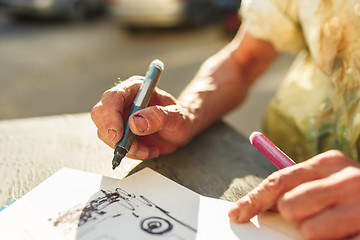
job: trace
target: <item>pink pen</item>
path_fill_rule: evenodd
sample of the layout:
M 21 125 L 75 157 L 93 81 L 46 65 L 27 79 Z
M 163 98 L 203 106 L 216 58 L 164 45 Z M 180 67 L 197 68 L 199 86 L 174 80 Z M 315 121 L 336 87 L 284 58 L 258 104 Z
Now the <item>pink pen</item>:
M 297 164 L 289 157 L 277 147 L 266 137 L 261 133 L 259 132 L 254 132 L 250 135 L 249 139 L 252 145 L 256 148 L 268 159 L 279 169 L 281 169 Z

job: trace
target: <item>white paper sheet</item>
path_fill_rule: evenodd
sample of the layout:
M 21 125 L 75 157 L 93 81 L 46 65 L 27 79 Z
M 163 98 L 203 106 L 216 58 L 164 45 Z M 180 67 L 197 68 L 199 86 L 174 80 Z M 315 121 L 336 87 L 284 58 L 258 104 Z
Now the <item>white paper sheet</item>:
M 258 218 L 253 218 L 252 223 L 244 224 L 236 224 L 230 223 L 226 213 L 233 203 L 221 200 L 201 196 L 166 178 L 150 169 L 145 169 L 133 175 L 121 180 L 104 177 L 94 174 L 66 168 L 58 172 L 0 213 L 0 239 L 78 239 L 82 240 L 119 239 L 182 239 L 191 240 L 214 239 L 302 239 L 301 235 L 295 228 L 283 221 L 278 214 L 266 214 Z

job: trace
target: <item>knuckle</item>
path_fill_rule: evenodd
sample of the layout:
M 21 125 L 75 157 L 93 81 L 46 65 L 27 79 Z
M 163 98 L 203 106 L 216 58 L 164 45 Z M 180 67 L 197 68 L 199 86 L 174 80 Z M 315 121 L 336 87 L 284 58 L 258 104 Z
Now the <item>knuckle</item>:
M 164 126 L 166 124 L 169 114 L 169 112 L 164 108 L 160 106 L 155 106 L 154 111 L 154 113 L 161 125 L 162 126 Z
M 176 117 L 176 121 L 174 121 L 175 125 L 175 128 L 178 129 L 183 129 L 186 124 L 187 120 L 186 122 L 186 117 L 183 113 L 179 108 L 175 108 L 174 110 L 173 108 L 173 113 L 174 113 Z
M 265 196 L 277 196 L 279 192 L 279 191 L 282 187 L 281 186 L 283 179 L 282 175 L 277 172 L 274 172 L 259 185 L 254 190 L 247 194 L 248 199 L 247 201 L 257 209 L 258 209 L 262 206 L 259 205 L 261 199 Z
M 124 89 L 115 87 L 107 90 L 103 93 L 99 104 L 103 109 L 113 108 L 114 107 L 121 106 L 124 104 L 126 96 L 126 93 Z
M 342 172 L 344 173 L 343 175 L 347 177 L 344 180 L 344 184 L 346 184 L 348 186 L 352 186 L 359 190 L 360 190 L 360 168 L 356 168 L 356 167 L 349 166 L 349 167 L 344 168 Z
M 344 155 L 340 150 L 334 149 L 332 149 L 325 152 L 328 153 L 330 155 L 336 156 L 340 156 Z
M 347 165 L 354 162 L 351 159 L 342 152 L 338 150 L 334 149 L 332 149 L 318 155 L 313 158 L 313 164 L 316 166 L 331 165 L 338 166 L 342 166 Z
M 97 127 L 99 127 L 101 124 L 101 118 L 102 114 L 101 111 L 101 106 L 102 105 L 98 104 L 96 105 L 92 108 L 92 109 L 90 113 L 90 116 L 92 120 L 96 126 Z
M 170 117 L 166 118 L 168 119 L 166 126 L 169 131 L 181 138 L 184 136 L 188 135 L 190 131 L 191 124 L 189 124 L 189 119 L 181 108 L 177 105 L 172 105 L 166 112 L 166 114 Z
M 178 105 L 170 105 L 166 106 L 154 106 L 154 111 L 152 124 L 157 127 L 158 132 L 159 130 L 159 136 L 165 139 L 169 140 L 173 143 L 179 144 L 181 145 L 187 143 L 191 138 L 191 130 L 192 132 L 190 121 L 186 115 Z
M 182 117 L 178 117 L 179 113 L 179 112 L 176 107 L 177 106 L 169 106 L 165 107 L 159 106 L 155 106 L 154 112 L 158 120 L 162 126 L 166 127 L 177 128 L 178 125 L 182 125 L 183 123 L 183 119 Z M 174 118 L 175 114 L 177 116 L 175 120 Z
M 155 94 L 157 101 L 158 99 L 159 104 L 163 106 L 170 105 L 175 105 L 176 103 L 176 99 L 169 93 L 161 89 L 156 87 L 155 89 L 156 95 Z
M 250 191 L 244 199 L 243 197 L 244 204 L 245 202 L 248 206 L 252 206 L 253 209 L 257 211 L 259 210 L 260 206 L 258 203 L 259 201 L 258 202 L 259 197 L 257 193 L 257 191 L 251 191 L 251 193 Z
M 277 172 L 272 173 L 269 177 L 265 179 L 264 184 L 264 188 L 266 191 L 273 192 L 277 192 L 283 189 L 283 186 L 285 182 L 285 175 L 281 173 L 284 171 L 275 171 Z
M 118 93 L 118 92 L 114 90 L 114 88 L 106 90 L 106 91 L 102 94 L 101 101 L 104 101 L 105 100 L 114 98 Z
M 91 118 L 93 122 L 96 122 L 98 114 L 98 105 L 95 105 L 92 109 L 90 113 Z
M 132 81 L 137 82 L 142 81 L 146 78 L 145 77 L 138 75 L 134 75 L 130 77 L 125 81 L 127 82 L 131 82 Z
M 327 158 L 332 160 L 333 161 L 337 163 L 347 163 L 348 161 L 348 157 L 342 152 L 338 150 L 330 150 L 324 153 L 327 154 Z
M 133 76 L 124 81 L 122 81 L 113 88 L 113 90 L 118 91 L 126 91 L 131 88 L 134 87 L 139 88 L 142 83 L 143 83 L 144 79 L 144 77 L 138 76 Z

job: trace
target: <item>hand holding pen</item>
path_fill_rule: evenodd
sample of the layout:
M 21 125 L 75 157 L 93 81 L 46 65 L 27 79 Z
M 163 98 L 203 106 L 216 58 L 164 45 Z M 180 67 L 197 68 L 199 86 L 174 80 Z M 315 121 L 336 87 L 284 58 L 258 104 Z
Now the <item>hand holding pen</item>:
M 121 161 L 126 155 L 129 151 L 134 141 L 135 135 L 130 129 L 129 124 L 129 117 L 140 110 L 141 110 L 148 106 L 148 104 L 158 82 L 161 74 L 164 68 L 163 63 L 159 60 L 154 60 L 150 65 L 143 82 L 129 111 L 128 116 L 125 121 L 124 126 L 124 132 L 122 137 L 115 145 L 114 157 L 112 161 L 113 170 L 119 165 Z
M 133 76 L 128 79 L 119 83 L 114 87 L 104 92 L 99 102 L 92 109 L 91 116 L 98 129 L 98 137 L 113 149 L 116 144 L 124 135 L 126 127 L 128 125 L 130 132 L 136 135 L 126 156 L 127 157 L 144 160 L 157 157 L 161 154 L 167 154 L 172 152 L 189 141 L 191 122 L 188 113 L 177 102 L 175 98 L 168 93 L 156 87 L 153 92 L 147 107 L 134 112 L 130 110 L 145 78 L 140 76 Z M 166 81 L 163 76 L 161 81 Z M 109 159 L 109 167 L 112 163 Z M 129 112 L 133 112 L 129 117 Z M 128 117 L 128 123 L 125 122 Z

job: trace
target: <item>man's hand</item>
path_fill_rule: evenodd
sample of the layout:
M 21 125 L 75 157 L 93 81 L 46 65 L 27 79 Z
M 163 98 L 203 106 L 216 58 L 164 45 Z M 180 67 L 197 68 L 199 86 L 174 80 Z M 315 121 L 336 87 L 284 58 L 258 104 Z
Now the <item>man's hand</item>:
M 264 180 L 261 184 L 248 194 L 236 202 L 236 204 L 229 212 L 230 220 L 237 223 L 243 223 L 248 221 L 254 216 L 262 212 L 275 207 L 285 219 L 299 228 L 306 238 L 311 239 L 336 239 L 350 237 L 355 237 L 360 239 L 360 165 L 356 163 L 342 153 L 336 150 L 333 150 L 320 154 L 307 161 L 300 164 L 277 171 Z
M 129 125 L 132 132 L 137 135 L 127 156 L 139 159 L 147 159 L 172 152 L 179 147 L 187 143 L 197 134 L 215 122 L 220 120 L 225 115 L 243 102 L 251 86 L 255 81 L 271 64 L 277 58 L 278 54 L 274 46 L 269 42 L 257 38 L 248 33 L 246 27 L 241 27 L 235 38 L 221 50 L 205 61 L 193 79 L 181 93 L 177 101 L 169 94 L 156 88 L 148 107 L 132 115 L 129 119 Z M 104 93 L 99 103 L 93 108 L 91 116 L 98 129 L 98 137 L 111 147 L 123 136 L 123 124 L 132 103 L 140 87 L 142 77 L 135 76 Z
M 170 153 L 180 146 L 186 144 L 191 138 L 192 125 L 191 123 L 192 119 L 190 114 L 184 108 L 177 104 L 175 98 L 160 89 L 156 88 L 152 96 L 148 107 L 133 114 L 129 119 L 129 125 L 132 132 L 137 135 L 127 156 L 139 159 L 148 159 L 156 157 L 162 154 Z M 100 101 L 92 110 L 91 116 L 98 129 L 98 135 L 100 139 L 113 148 L 116 142 L 122 137 L 124 128 L 123 126 L 129 110 L 140 88 L 143 77 L 135 76 L 104 92 Z

